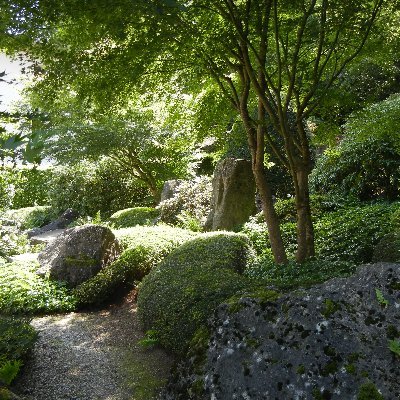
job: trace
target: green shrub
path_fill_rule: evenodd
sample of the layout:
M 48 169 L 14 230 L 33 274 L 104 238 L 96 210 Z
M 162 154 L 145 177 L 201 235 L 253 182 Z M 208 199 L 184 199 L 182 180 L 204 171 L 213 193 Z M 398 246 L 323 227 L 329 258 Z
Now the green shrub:
M 265 251 L 269 251 L 271 247 L 268 234 L 267 225 L 262 215 L 258 215 L 250 218 L 248 222 L 244 224 L 241 232 L 245 234 L 249 239 L 257 254 L 258 255 L 262 255 Z M 292 222 L 281 223 L 281 231 L 284 244 L 288 254 L 293 254 L 297 246 L 296 231 L 296 224 Z
M 116 293 L 124 293 L 123 289 L 130 288 L 144 276 L 168 254 L 174 249 L 186 241 L 192 239 L 195 235 L 194 233 L 177 228 L 165 226 L 157 226 L 155 227 L 136 227 L 115 231 L 116 236 L 124 250 L 120 257 L 113 263 L 102 270 L 95 276 L 77 287 L 74 292 L 78 300 L 79 306 L 98 305 L 103 304 L 108 300 Z
M 359 264 L 371 261 L 374 247 L 391 228 L 389 222 L 392 214 L 400 209 L 400 203 L 385 204 L 385 203 L 368 205 L 363 205 L 356 207 L 351 207 L 335 212 L 327 214 L 317 221 L 315 225 L 315 237 L 316 253 L 319 258 L 334 261 L 347 261 Z
M 360 141 L 350 137 L 342 142 L 337 148 L 327 150 L 318 160 L 310 178 L 310 187 L 313 192 L 338 195 L 342 197 L 353 196 L 362 201 L 374 199 L 384 199 L 393 200 L 397 198 L 400 192 L 400 149 L 395 147 L 398 139 L 388 136 L 379 138 L 370 137 Z
M 36 206 L 34 207 L 30 207 L 18 209 L 13 209 L 5 211 L 2 215 L 4 218 L 13 220 L 17 222 L 20 227 L 20 229 L 25 230 L 43 226 L 50 222 L 55 216 L 53 210 L 48 206 Z
M 0 316 L 0 381 L 2 381 L 8 385 L 11 383 L 18 373 L 23 361 L 31 350 L 37 337 L 35 330 L 31 327 L 27 321 L 18 318 Z
M 51 169 L 46 170 L 26 168 L 9 168 L 5 167 L 0 169 L 0 208 L 12 208 L 16 209 L 20 208 L 31 207 L 37 205 L 44 205 L 48 204 L 47 187 L 52 174 Z
M 15 227 L 5 226 L 0 226 L 0 256 L 6 259 L 11 256 L 24 253 L 29 252 L 30 247 L 27 236 L 19 233 Z
M 140 319 L 145 329 L 156 331 L 159 343 L 165 347 L 179 354 L 184 354 L 194 333 L 204 324 L 218 305 L 248 285 L 248 280 L 238 273 L 243 270 L 252 253 L 247 239 L 244 235 L 222 232 L 206 234 L 184 244 L 173 252 L 145 278 L 140 286 L 138 298 L 138 310 Z
M 367 204 L 359 203 L 358 206 L 343 207 L 334 212 L 328 212 L 315 219 L 314 226 L 316 256 L 319 260 L 344 261 L 358 264 L 371 261 L 374 247 L 383 236 L 397 224 L 400 207 L 400 203 L 385 204 L 387 203 Z M 256 251 L 258 256 L 262 256 L 267 250 L 267 256 L 270 248 L 267 226 L 256 217 L 252 217 L 244 226 L 242 230 L 249 238 Z M 282 237 L 289 256 L 293 257 L 297 248 L 296 239 L 296 225 L 293 221 L 281 224 Z
M 119 210 L 149 203 L 149 194 L 147 189 L 135 179 L 107 159 L 103 159 L 98 162 L 93 163 L 86 161 L 71 166 L 59 167 L 54 170 L 52 179 L 49 185 L 49 194 L 50 204 L 59 214 L 69 208 L 73 208 L 83 216 L 94 216 L 99 210 L 102 216 L 107 217 Z
M 39 277 L 35 272 L 38 267 L 38 263 L 27 263 L 19 262 L 0 265 L 0 313 L 5 314 L 30 314 L 72 311 L 75 307 L 75 299 L 70 294 L 66 287 L 60 283 Z
M 400 262 L 400 232 L 393 232 L 385 235 L 377 244 L 374 249 L 373 260 L 375 262 L 393 262 L 397 263 Z
M 137 225 L 152 225 L 155 220 L 159 214 L 159 212 L 153 208 L 149 207 L 136 207 L 118 211 L 110 216 L 110 221 L 115 228 L 120 228 L 133 227 Z

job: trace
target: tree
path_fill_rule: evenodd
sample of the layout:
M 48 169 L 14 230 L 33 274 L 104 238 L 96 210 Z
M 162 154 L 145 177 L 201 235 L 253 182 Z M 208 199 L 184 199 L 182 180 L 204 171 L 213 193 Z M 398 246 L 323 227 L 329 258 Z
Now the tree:
M 159 201 L 161 186 L 165 180 L 185 176 L 187 172 L 188 156 L 187 151 L 188 141 L 166 129 L 162 129 L 151 123 L 151 113 L 140 112 L 142 113 L 133 112 L 123 115 L 97 115 L 95 119 L 91 119 L 79 113 L 74 115 L 70 112 L 48 123 L 46 130 L 49 134 L 49 138 L 46 142 L 44 154 L 56 160 L 62 164 L 74 164 L 84 159 L 96 161 L 107 155 L 126 174 L 139 180 L 148 188 L 156 203 Z
M 353 60 L 360 56 L 381 10 L 397 7 L 398 3 L 381 0 L 362 2 L 354 0 L 295 0 L 288 2 L 281 0 L 201 0 L 189 1 L 169 0 L 132 1 L 122 0 L 110 8 L 105 0 L 98 0 L 89 4 L 73 1 L 53 2 L 43 0 L 39 2 L 14 1 L 14 23 L 20 36 L 26 32 L 35 37 L 28 48 L 43 61 L 47 83 L 52 82 L 52 91 L 56 90 L 61 82 L 80 81 L 80 95 L 100 107 L 105 105 L 104 98 L 125 99 L 133 87 L 156 85 L 165 77 L 184 83 L 186 91 L 197 89 L 213 80 L 239 115 L 244 124 L 251 154 L 254 174 L 268 228 L 273 253 L 277 263 L 286 263 L 287 259 L 273 202 L 272 191 L 267 179 L 264 164 L 267 148 L 290 173 L 294 188 L 297 214 L 297 260 L 302 261 L 314 255 L 314 237 L 309 203 L 308 180 L 312 165 L 309 135 L 306 122 L 323 98 Z

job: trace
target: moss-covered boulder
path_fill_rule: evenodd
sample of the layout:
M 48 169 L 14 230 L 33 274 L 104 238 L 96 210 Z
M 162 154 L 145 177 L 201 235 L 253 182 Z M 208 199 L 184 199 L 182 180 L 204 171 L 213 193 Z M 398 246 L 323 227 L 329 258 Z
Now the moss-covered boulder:
M 42 276 L 48 275 L 51 279 L 65 282 L 71 287 L 75 287 L 92 277 L 103 268 L 115 260 L 120 252 L 120 247 L 114 235 L 110 229 L 99 225 L 86 225 L 68 229 L 54 240 L 50 242 L 40 254 L 38 259 L 41 266 L 37 273 Z
M 137 225 L 141 225 L 145 226 L 148 225 L 152 225 L 159 214 L 159 211 L 153 208 L 149 207 L 135 207 L 121 210 L 115 213 L 110 217 L 110 221 L 115 228 L 122 228 L 133 227 Z
M 147 274 L 149 273 L 151 269 L 162 261 L 171 251 L 187 241 L 194 238 L 196 234 L 190 231 L 166 226 L 158 226 L 154 227 L 137 227 L 117 230 L 115 233 L 118 240 L 123 249 L 122 253 L 118 259 L 103 269 L 95 276 L 77 287 L 74 291 L 80 306 L 100 305 L 105 303 L 117 294 L 121 295 L 131 288 Z
M 173 252 L 144 279 L 140 287 L 138 298 L 138 311 L 145 330 L 152 330 L 156 335 L 160 344 L 169 349 L 183 355 L 195 331 L 205 323 L 219 304 L 248 285 L 248 281 L 240 274 L 244 269 L 247 261 L 252 255 L 248 240 L 244 235 L 223 232 L 203 235 L 184 244 Z

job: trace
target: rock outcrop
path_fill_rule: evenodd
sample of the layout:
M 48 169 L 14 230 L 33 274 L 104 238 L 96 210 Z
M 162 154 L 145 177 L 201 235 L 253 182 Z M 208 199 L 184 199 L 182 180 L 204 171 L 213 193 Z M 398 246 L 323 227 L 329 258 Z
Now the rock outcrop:
M 361 267 L 354 276 L 347 278 L 336 278 L 315 287 L 283 295 L 278 300 L 268 301 L 252 298 L 241 298 L 237 303 L 220 306 L 212 323 L 211 334 L 205 353 L 191 358 L 181 374 L 173 380 L 161 398 L 168 399 L 262 400 L 316 399 L 395 400 L 400 398 L 400 264 L 379 263 Z
M 65 232 L 49 243 L 39 256 L 39 262 L 41 266 L 37 272 L 40 276 L 48 274 L 51 279 L 67 282 L 70 287 L 75 287 L 94 276 L 98 271 L 111 262 L 119 255 L 120 249 L 117 241 L 114 235 L 110 229 L 99 225 L 86 225 L 68 229 Z
M 211 204 L 211 211 L 206 224 L 206 230 L 231 230 L 246 222 L 251 215 L 255 212 L 255 191 L 256 189 L 250 161 L 239 159 L 227 158 L 219 163 L 215 170 L 212 184 L 213 190 Z

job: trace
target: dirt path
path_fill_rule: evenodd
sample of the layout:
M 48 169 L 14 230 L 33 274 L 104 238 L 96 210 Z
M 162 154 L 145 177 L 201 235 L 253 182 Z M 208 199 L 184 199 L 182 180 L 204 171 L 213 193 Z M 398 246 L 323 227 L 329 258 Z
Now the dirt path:
M 39 332 L 39 338 L 35 347 L 32 358 L 26 365 L 14 388 L 15 392 L 27 400 L 150 400 L 155 398 L 158 391 L 165 381 L 173 361 L 169 356 L 159 349 L 145 349 L 137 343 L 144 336 L 140 330 L 136 312 L 136 304 L 132 301 L 127 300 L 120 306 L 115 306 L 103 311 L 69 314 L 36 318 L 31 322 Z

